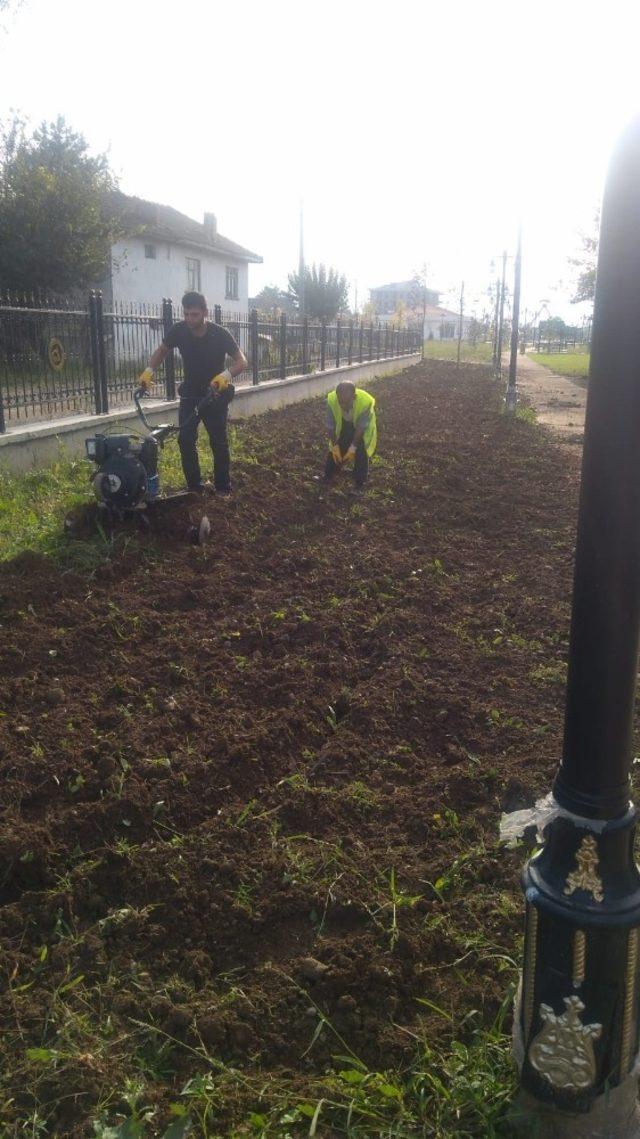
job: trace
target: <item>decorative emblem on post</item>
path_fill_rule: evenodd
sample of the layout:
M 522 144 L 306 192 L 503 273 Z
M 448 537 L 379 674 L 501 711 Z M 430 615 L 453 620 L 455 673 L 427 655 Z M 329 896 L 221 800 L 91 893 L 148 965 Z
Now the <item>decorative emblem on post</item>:
M 549 1005 L 540 1004 L 540 1017 L 546 1023 L 532 1043 L 529 1055 L 530 1064 L 554 1087 L 579 1091 L 589 1087 L 594 1083 L 597 1070 L 593 1042 L 602 1034 L 602 1024 L 583 1025 L 580 1021 L 580 1014 L 586 1007 L 577 995 L 564 998 L 566 1011 L 558 1017 Z
M 60 340 L 54 337 L 50 339 L 48 347 L 48 357 L 50 365 L 54 371 L 60 371 L 64 368 L 66 361 L 66 354 L 63 346 Z
M 602 882 L 598 873 L 598 856 L 596 842 L 593 836 L 589 835 L 583 839 L 576 856 L 577 868 L 568 875 L 564 895 L 571 895 L 577 889 L 581 889 L 591 893 L 595 901 L 601 903 L 604 898 Z

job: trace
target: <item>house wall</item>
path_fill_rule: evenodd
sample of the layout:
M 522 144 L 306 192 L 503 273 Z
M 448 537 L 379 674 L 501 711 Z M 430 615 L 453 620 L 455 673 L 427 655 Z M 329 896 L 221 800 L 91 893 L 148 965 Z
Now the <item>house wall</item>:
M 424 340 L 431 338 L 435 340 L 446 339 L 457 339 L 459 332 L 459 317 L 455 315 L 445 316 L 427 317 L 424 322 Z M 462 332 L 463 338 L 468 336 L 470 322 L 470 318 L 463 317 L 463 325 Z M 449 333 L 449 335 L 442 336 L 443 326 Z
M 199 259 L 201 268 L 201 290 L 207 298 L 211 310 L 218 303 L 225 311 L 246 312 L 248 307 L 248 264 L 225 254 L 213 256 L 204 250 L 179 244 L 133 238 L 128 238 L 112 246 L 112 300 L 117 303 L 160 303 L 163 297 L 171 297 L 177 306 L 188 287 L 186 258 Z M 227 266 L 238 269 L 238 300 L 232 300 L 225 297 Z M 145 244 L 154 245 L 156 252 L 155 259 L 145 257 Z

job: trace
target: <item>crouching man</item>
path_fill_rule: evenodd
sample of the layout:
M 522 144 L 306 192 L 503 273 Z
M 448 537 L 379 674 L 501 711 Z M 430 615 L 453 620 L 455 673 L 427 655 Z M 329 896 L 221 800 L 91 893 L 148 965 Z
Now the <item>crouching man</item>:
M 325 467 L 325 479 L 330 481 L 344 465 L 353 463 L 353 475 L 356 486 L 363 487 L 368 476 L 369 458 L 375 453 L 377 438 L 377 428 L 375 410 L 375 399 L 368 392 L 357 388 L 351 381 L 343 381 L 328 395 L 326 421 L 329 434 L 329 452 Z

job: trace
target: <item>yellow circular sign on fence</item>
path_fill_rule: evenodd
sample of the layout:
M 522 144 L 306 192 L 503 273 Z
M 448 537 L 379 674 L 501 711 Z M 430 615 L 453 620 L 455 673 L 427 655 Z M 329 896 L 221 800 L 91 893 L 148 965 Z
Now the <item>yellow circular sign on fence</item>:
M 48 350 L 48 357 L 51 367 L 56 371 L 62 371 L 66 362 L 66 355 L 62 343 L 56 338 L 52 338 L 49 343 Z

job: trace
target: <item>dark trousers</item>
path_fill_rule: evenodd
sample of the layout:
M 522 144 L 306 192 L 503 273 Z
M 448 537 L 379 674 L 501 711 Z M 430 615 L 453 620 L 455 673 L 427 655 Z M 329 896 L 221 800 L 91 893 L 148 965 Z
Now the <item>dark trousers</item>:
M 203 423 L 208 435 L 213 455 L 215 490 L 226 491 L 230 489 L 230 455 L 227 434 L 227 420 L 229 400 L 220 395 L 205 405 L 201 410 L 199 416 L 193 414 L 202 398 L 181 397 L 179 407 L 179 425 L 181 429 L 178 436 L 183 471 L 187 486 L 193 490 L 201 485 L 201 473 L 197 450 L 197 437 L 199 422 Z
M 364 485 L 368 475 L 369 459 L 363 442 L 361 439 L 356 448 L 353 473 L 356 485 L 360 486 Z M 338 440 L 338 444 L 343 455 L 344 455 L 353 441 L 355 430 L 354 425 L 343 420 L 340 436 Z M 330 479 L 337 473 L 340 468 L 329 451 L 325 468 L 325 478 Z

